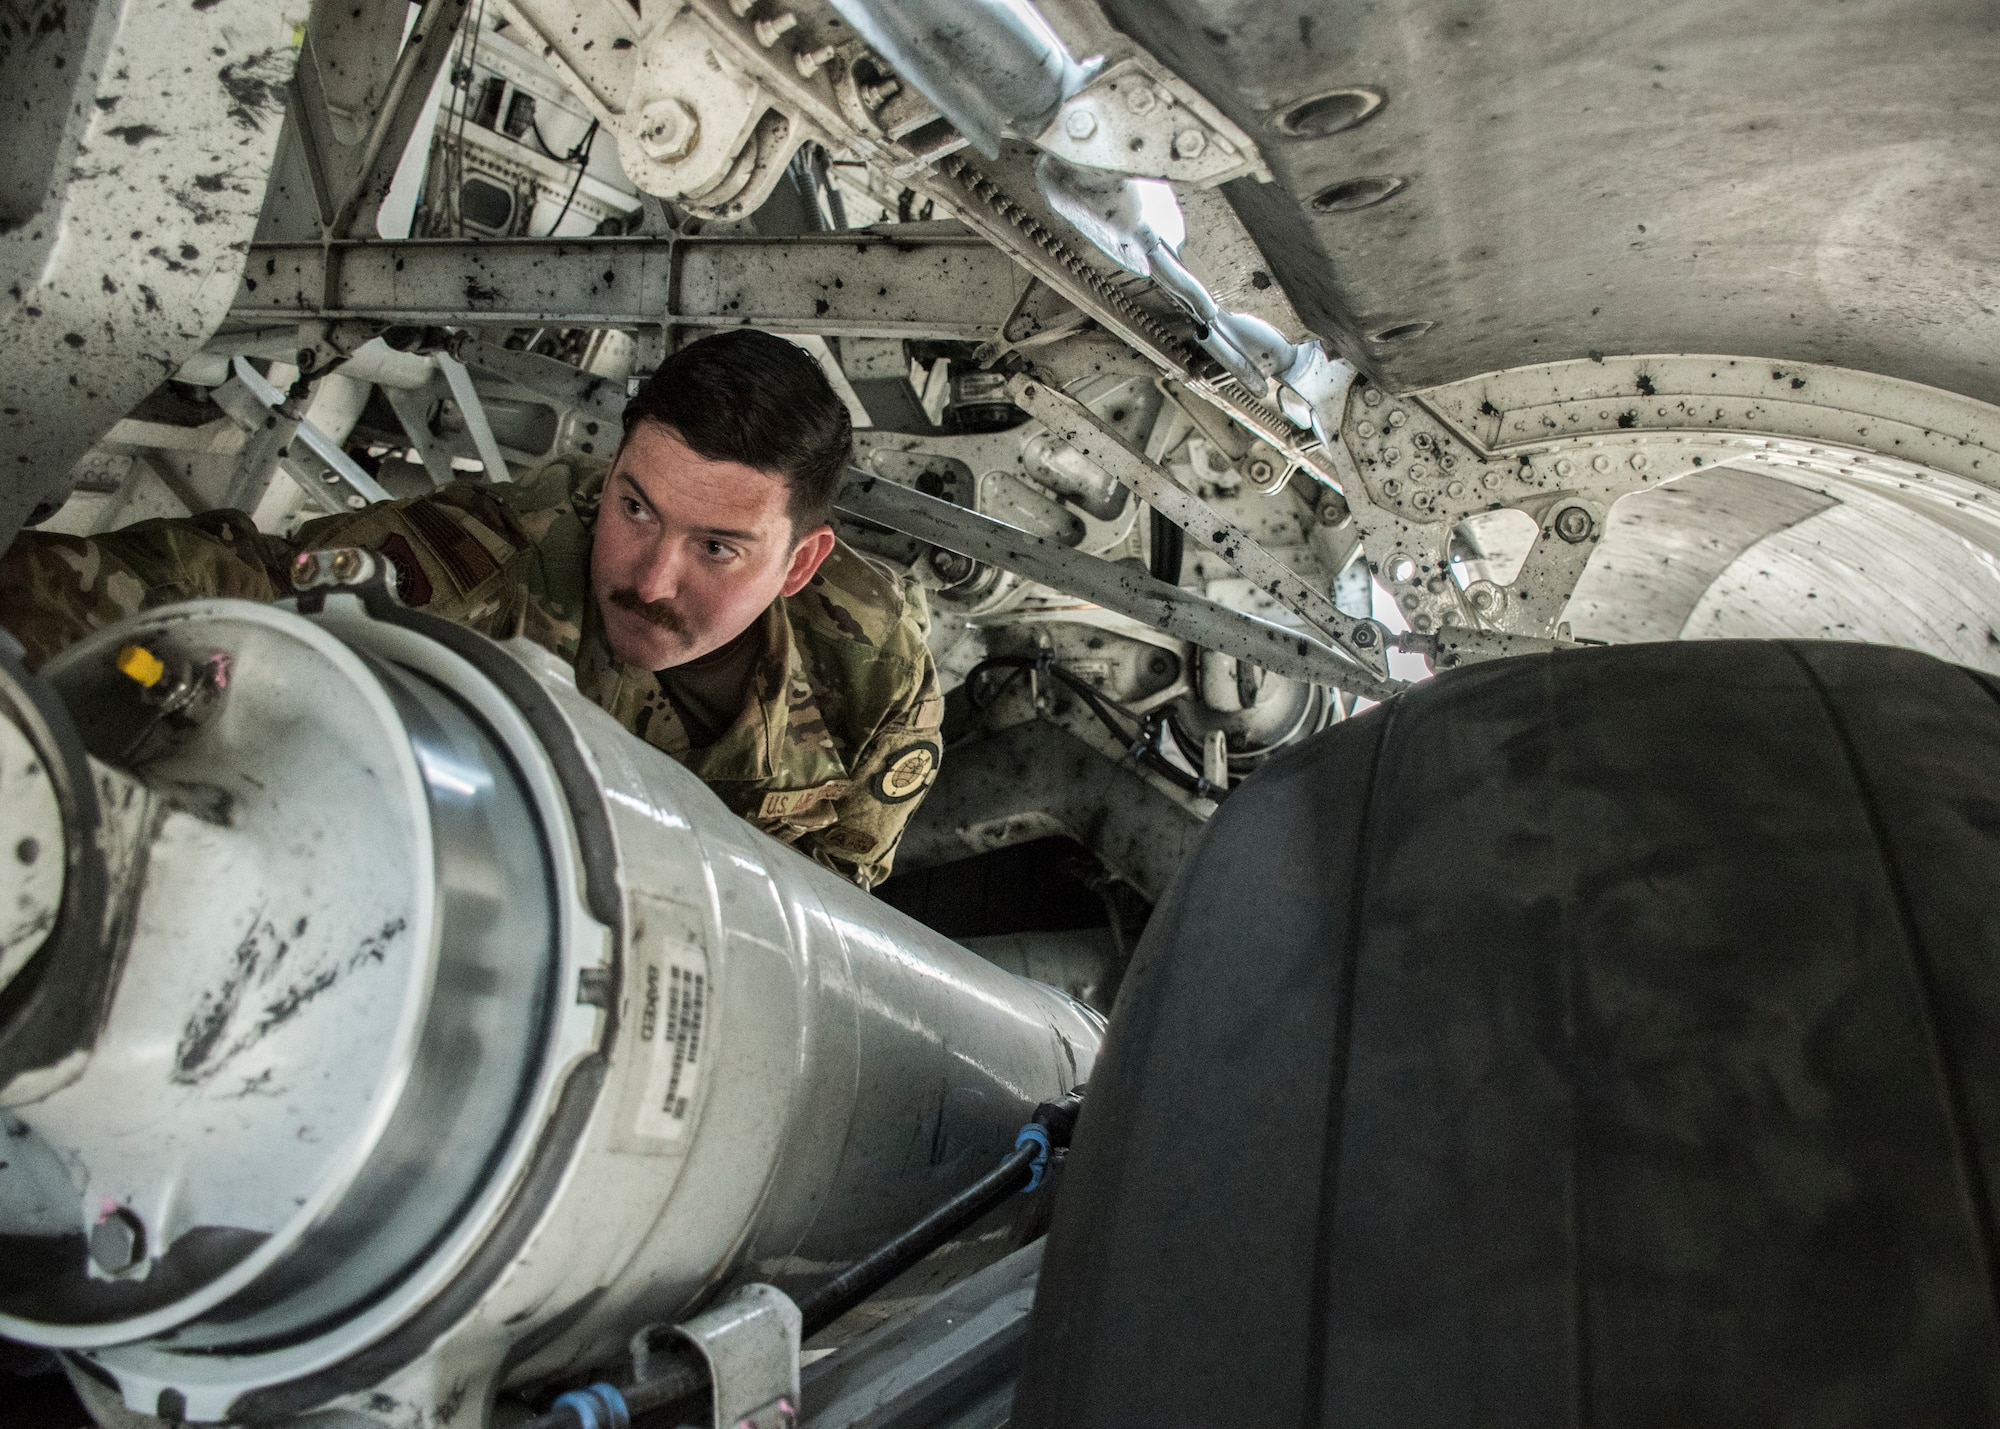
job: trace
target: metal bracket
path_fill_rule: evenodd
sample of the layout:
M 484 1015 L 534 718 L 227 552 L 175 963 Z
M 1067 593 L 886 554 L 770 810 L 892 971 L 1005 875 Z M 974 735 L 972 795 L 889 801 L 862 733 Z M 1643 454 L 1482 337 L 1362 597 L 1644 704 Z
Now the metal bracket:
M 1177 77 L 1141 57 L 1132 57 L 1107 68 L 1066 100 L 1034 143 L 1070 164 L 1205 187 L 1214 186 L 1245 174 L 1269 177 L 1253 142 Z
M 1386 682 L 1386 632 L 1372 620 L 1358 620 L 1340 612 L 1328 595 L 1316 589 L 1276 559 L 1240 527 L 1174 481 L 1165 470 L 1131 447 L 1115 429 L 1079 402 L 1038 379 L 1024 375 L 1011 379 L 1008 390 L 1018 405 L 1042 422 L 1053 434 L 1118 479 L 1269 594 L 1335 641 L 1334 648 L 1355 665 L 1355 676 Z M 1353 677 L 1333 682 L 1379 698 Z
M 714 1307 L 675 1327 L 676 1333 L 695 1346 L 709 1366 L 715 1425 L 720 1429 L 792 1429 L 798 1418 L 802 1315 L 792 1300 L 771 1285 L 755 1283 L 743 1286 Z M 648 1332 L 643 1331 L 633 1339 L 636 1381 L 646 1382 L 653 1352 Z
M 316 503 L 329 512 L 344 513 L 353 507 L 391 499 L 389 494 L 330 438 L 298 413 L 284 395 L 243 357 L 232 358 L 233 379 L 214 391 L 213 400 L 252 437 L 239 464 L 238 476 L 225 502 L 247 509 L 260 497 L 263 478 L 258 468 L 260 456 L 284 467 Z

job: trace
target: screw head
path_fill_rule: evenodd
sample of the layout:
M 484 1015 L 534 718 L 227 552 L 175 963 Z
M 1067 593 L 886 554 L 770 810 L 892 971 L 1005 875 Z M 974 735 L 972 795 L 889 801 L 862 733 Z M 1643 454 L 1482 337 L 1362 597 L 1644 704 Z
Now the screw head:
M 330 560 L 330 570 L 334 579 L 344 583 L 355 581 L 363 574 L 365 563 L 362 553 L 354 548 L 341 548 L 333 553 Z
M 1393 429 L 1400 428 L 1405 425 L 1408 419 L 1406 413 L 1400 409 L 1395 409 L 1390 412 L 1386 418 L 1388 426 Z
M 1174 136 L 1172 148 L 1175 157 L 1185 160 L 1192 160 L 1200 157 L 1207 147 L 1207 137 L 1202 131 L 1194 129 L 1188 129 L 1179 132 Z
M 127 1208 L 119 1207 L 111 1211 L 91 1229 L 89 1240 L 89 1249 L 92 1260 L 103 1273 L 114 1275 L 126 1271 L 143 1258 L 145 1247 L 144 1227 L 136 1215 Z
M 1645 471 L 1648 466 L 1648 458 L 1642 453 L 1634 453 L 1629 459 L 1629 464 L 1634 471 Z
M 1592 459 L 1592 469 L 1602 474 L 1611 468 L 1611 461 L 1607 456 L 1600 454 Z
M 1064 118 L 1064 131 L 1072 140 L 1083 141 L 1090 139 L 1095 133 L 1098 126 L 1096 117 L 1089 109 L 1080 107 L 1071 110 Z
M 1152 112 L 1157 106 L 1158 98 L 1149 86 L 1141 84 L 1126 91 L 1125 102 L 1129 111 L 1136 115 L 1145 115 Z
M 1400 480 L 1394 477 L 1387 477 L 1381 483 L 1381 489 L 1384 495 L 1392 498 L 1398 495 L 1402 489 L 1402 484 Z
M 1593 519 L 1588 511 L 1580 506 L 1569 506 L 1558 513 L 1554 522 L 1554 528 L 1559 537 L 1570 544 L 1580 543 L 1591 535 L 1594 525 Z
M 299 554 L 293 561 L 291 571 L 291 581 L 295 588 L 306 588 L 316 583 L 320 575 L 320 558 L 318 552 L 306 551 Z
M 1447 495 L 1454 500 L 1460 499 L 1466 494 L 1466 487 L 1464 482 L 1459 480 L 1453 480 L 1447 488 Z
M 1246 476 L 1254 482 L 1261 484 L 1270 482 L 1276 476 L 1276 466 L 1267 458 L 1260 456 L 1251 459 L 1245 469 Z
M 1383 399 L 1381 389 L 1370 386 L 1363 390 L 1362 399 L 1365 405 L 1371 407 L 1379 406 Z
M 1572 474 L 1574 470 L 1573 462 L 1566 458 L 1561 458 L 1555 464 L 1555 472 L 1558 477 L 1566 478 Z
M 1365 649 L 1372 648 L 1376 643 L 1376 632 L 1372 624 L 1364 622 L 1356 625 L 1351 635 L 1351 643 L 1358 648 Z

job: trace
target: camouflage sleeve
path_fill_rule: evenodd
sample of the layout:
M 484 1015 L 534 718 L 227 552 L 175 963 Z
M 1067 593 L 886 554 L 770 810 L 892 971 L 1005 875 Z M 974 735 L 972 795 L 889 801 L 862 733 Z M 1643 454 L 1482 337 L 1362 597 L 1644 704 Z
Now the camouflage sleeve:
M 909 819 L 933 783 L 941 762 L 943 705 L 934 664 L 928 650 L 919 642 L 915 676 L 906 692 L 850 761 L 850 785 L 835 803 L 831 825 L 801 835 L 794 846 L 820 864 L 870 890 L 890 875 L 894 854 Z
M 30 668 L 36 668 L 63 649 L 104 626 L 151 607 L 191 598 L 224 597 L 269 601 L 291 594 L 287 568 L 293 550 L 284 541 L 259 533 L 242 511 L 215 511 L 191 518 L 148 520 L 119 531 L 88 538 L 23 531 L 0 559 L 0 625 L 22 642 Z
M 192 598 L 225 597 L 271 602 L 292 595 L 288 565 L 298 550 L 359 545 L 383 553 L 395 570 L 405 603 L 497 635 L 511 635 L 523 624 L 524 582 L 504 578 L 532 542 L 518 511 L 521 497 L 465 484 L 306 523 L 290 542 L 260 533 L 241 511 L 214 511 L 190 518 L 158 519 L 88 538 L 24 531 L 0 560 L 0 625 L 22 642 L 32 669 L 90 632 L 144 609 Z M 569 473 L 559 468 L 543 486 L 566 491 Z

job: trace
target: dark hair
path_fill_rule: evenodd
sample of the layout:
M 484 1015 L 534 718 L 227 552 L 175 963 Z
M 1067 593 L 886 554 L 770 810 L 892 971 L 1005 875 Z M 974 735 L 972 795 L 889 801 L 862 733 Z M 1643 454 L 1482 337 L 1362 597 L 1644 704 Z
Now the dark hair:
M 714 334 L 676 350 L 640 387 L 622 413 L 627 438 L 642 420 L 656 421 L 672 429 L 695 453 L 709 460 L 736 462 L 783 478 L 789 489 L 788 512 L 795 535 L 828 522 L 841 477 L 854 452 L 850 414 L 813 356 L 793 342 L 746 327 Z

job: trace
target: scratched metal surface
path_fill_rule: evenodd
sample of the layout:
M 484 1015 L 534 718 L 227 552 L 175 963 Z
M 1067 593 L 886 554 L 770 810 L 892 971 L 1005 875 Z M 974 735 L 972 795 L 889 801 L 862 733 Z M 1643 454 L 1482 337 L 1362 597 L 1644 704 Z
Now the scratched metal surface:
M 1947 0 L 1596 5 L 1577 0 L 1385 0 L 1369 5 L 1251 0 L 1106 0 L 1109 14 L 1258 138 L 1277 184 L 1237 180 L 1227 190 L 1306 322 L 1346 346 L 1392 389 L 1420 388 L 1491 370 L 1602 353 L 1717 352 L 1821 362 L 1891 375 L 1994 401 L 2000 394 L 1993 354 L 1999 334 L 2000 102 L 1989 79 L 2000 53 L 2000 16 L 1991 6 Z M 1373 87 L 1387 98 L 1369 119 L 1337 133 L 1291 137 L 1277 126 L 1300 100 L 1348 85 Z M 1371 205 L 1317 212 L 1312 201 L 1337 186 L 1374 178 L 1403 180 L 1399 191 Z M 1429 330 L 1381 342 L 1367 335 L 1422 322 Z M 1369 195 L 1356 187 L 1328 201 L 1357 202 Z

